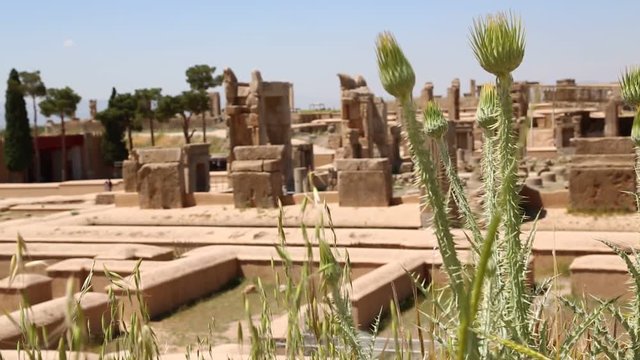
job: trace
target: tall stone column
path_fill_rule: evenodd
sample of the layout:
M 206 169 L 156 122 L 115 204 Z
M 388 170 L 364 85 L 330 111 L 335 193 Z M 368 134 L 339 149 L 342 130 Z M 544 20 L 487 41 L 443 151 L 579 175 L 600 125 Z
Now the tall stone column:
M 424 107 L 429 101 L 433 101 L 434 97 L 434 95 L 433 90 L 434 86 L 432 82 L 428 82 L 426 83 L 425 83 L 422 89 L 420 97 L 420 106 Z
M 619 117 L 618 108 L 620 104 L 619 99 L 612 98 L 606 103 L 604 111 L 605 115 L 604 134 L 605 137 L 613 137 L 618 136 L 618 123 Z
M 448 120 L 459 120 L 460 116 L 460 103 L 459 105 L 460 97 L 460 93 L 459 80 L 457 84 L 455 80 L 452 83 L 451 87 L 448 88 L 447 95 L 447 100 Z

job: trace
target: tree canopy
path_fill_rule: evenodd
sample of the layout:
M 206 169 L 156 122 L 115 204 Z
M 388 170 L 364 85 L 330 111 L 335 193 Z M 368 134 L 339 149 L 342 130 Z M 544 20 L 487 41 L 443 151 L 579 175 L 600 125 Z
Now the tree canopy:
M 45 99 L 39 103 L 42 114 L 46 116 L 50 116 L 54 115 L 59 116 L 63 121 L 65 117 L 69 117 L 74 115 L 81 97 L 77 94 L 69 87 L 65 87 L 63 88 L 52 88 L 47 90 L 46 93 Z
M 223 76 L 221 75 L 213 76 L 217 68 L 204 64 L 199 65 L 195 65 L 190 67 L 186 70 L 186 80 L 192 90 L 206 90 L 210 88 L 214 88 L 222 84 L 223 80 Z
M 12 69 L 9 76 L 5 98 L 5 117 L 6 127 L 4 135 L 4 153 L 6 165 L 8 170 L 16 172 L 25 171 L 31 164 L 33 153 L 33 146 L 31 134 L 24 96 L 24 90 L 18 72 L 14 69 Z

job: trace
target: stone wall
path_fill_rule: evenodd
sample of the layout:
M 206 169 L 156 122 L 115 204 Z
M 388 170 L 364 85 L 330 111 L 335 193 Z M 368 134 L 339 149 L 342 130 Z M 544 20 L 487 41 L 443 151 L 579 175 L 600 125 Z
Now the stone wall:
M 619 211 L 630 212 L 636 209 L 635 197 L 628 192 L 634 193 L 636 189 L 635 160 L 632 141 L 625 137 L 607 137 L 605 138 L 576 138 L 571 140 L 576 152 L 569 165 L 569 186 L 570 208 L 576 211 Z

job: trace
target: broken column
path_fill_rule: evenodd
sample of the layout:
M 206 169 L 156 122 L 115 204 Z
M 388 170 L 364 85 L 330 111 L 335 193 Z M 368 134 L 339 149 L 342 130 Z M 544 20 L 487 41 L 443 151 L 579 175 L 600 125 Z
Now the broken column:
M 140 209 L 164 209 L 181 208 L 187 205 L 185 189 L 185 180 L 182 149 L 178 148 L 167 148 L 159 149 L 156 148 L 152 149 L 142 149 L 138 150 L 140 169 L 137 175 L 137 182 L 139 201 Z
M 251 207 L 264 208 L 274 208 L 278 206 L 278 200 L 283 196 L 283 175 L 281 171 L 282 165 L 282 159 L 284 155 L 284 145 L 258 145 L 256 146 L 238 146 L 234 148 L 234 154 L 235 160 L 231 166 L 231 174 L 233 187 L 234 203 L 236 208 L 247 208 Z
M 612 96 L 606 104 L 604 110 L 605 115 L 604 126 L 604 137 L 613 137 L 618 136 L 619 112 L 619 108 L 621 104 L 621 100 Z
M 137 151 L 134 149 L 129 153 L 129 158 L 123 161 L 122 166 L 122 174 L 124 185 L 124 192 L 138 192 L 138 173 L 140 166 L 138 159 Z
M 375 158 L 373 159 L 345 159 L 336 161 L 336 166 L 338 173 L 338 186 L 339 206 L 360 207 L 389 206 L 392 198 L 392 183 L 391 168 L 388 159 L 384 158 Z

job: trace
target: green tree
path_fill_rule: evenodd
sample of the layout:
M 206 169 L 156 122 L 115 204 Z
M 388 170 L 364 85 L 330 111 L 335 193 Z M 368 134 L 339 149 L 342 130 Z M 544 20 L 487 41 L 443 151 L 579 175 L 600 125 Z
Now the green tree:
M 136 119 L 137 100 L 131 93 L 124 93 L 120 94 L 116 94 L 109 102 L 109 108 L 116 110 L 121 122 L 126 129 L 129 149 L 133 149 L 132 132 L 134 130 L 140 131 L 141 129 L 140 123 Z
M 222 84 L 223 76 L 221 75 L 214 76 L 216 68 L 205 64 L 197 65 L 189 67 L 186 71 L 186 80 L 192 91 L 206 94 L 207 90 L 211 88 L 214 88 Z M 202 95 L 198 95 L 197 106 L 193 109 L 195 114 L 202 114 L 203 138 L 203 142 L 206 142 L 206 124 L 205 119 L 206 111 L 210 109 L 210 100 L 207 95 L 207 100 L 205 103 L 202 99 Z
M 160 119 L 166 120 L 177 115 L 182 119 L 182 129 L 186 145 L 190 143 L 192 137 L 196 130 L 194 129 L 190 131 L 190 122 L 193 114 L 199 113 L 206 103 L 208 103 L 208 96 L 205 92 L 191 91 L 186 91 L 176 96 L 164 96 L 159 100 L 157 115 Z
M 81 99 L 82 98 L 69 87 L 62 88 L 56 88 L 48 89 L 44 100 L 40 102 L 39 106 L 43 115 L 48 116 L 56 115 L 61 119 L 61 148 L 62 158 L 61 181 L 66 181 L 67 177 L 67 155 L 66 142 L 65 117 L 73 116 Z
M 154 126 L 154 120 L 156 120 L 157 104 L 161 97 L 161 88 L 147 88 L 145 89 L 141 89 L 135 90 L 134 96 L 135 96 L 137 104 L 136 111 L 136 118 L 139 123 L 147 119 L 149 125 L 151 141 L 151 145 L 155 147 Z
M 24 95 L 28 96 L 32 99 L 33 113 L 33 133 L 35 152 L 35 175 L 36 181 L 41 181 L 41 169 L 40 158 L 38 148 L 38 128 L 37 117 L 38 113 L 37 104 L 37 99 L 46 95 L 46 88 L 40 76 L 40 71 L 27 72 L 25 71 L 19 73 L 22 84 Z
M 33 146 L 22 86 L 18 72 L 12 68 L 7 83 L 7 87 L 5 99 L 5 114 L 6 128 L 4 134 L 4 153 L 7 169 L 12 172 L 25 172 L 31 164 L 33 153 Z
M 105 163 L 113 167 L 113 162 L 125 160 L 129 154 L 124 140 L 124 136 L 127 126 L 120 110 L 115 106 L 117 94 L 115 87 L 113 86 L 107 109 L 97 113 L 96 118 L 100 121 L 104 128 L 104 132 L 101 143 L 102 156 Z

